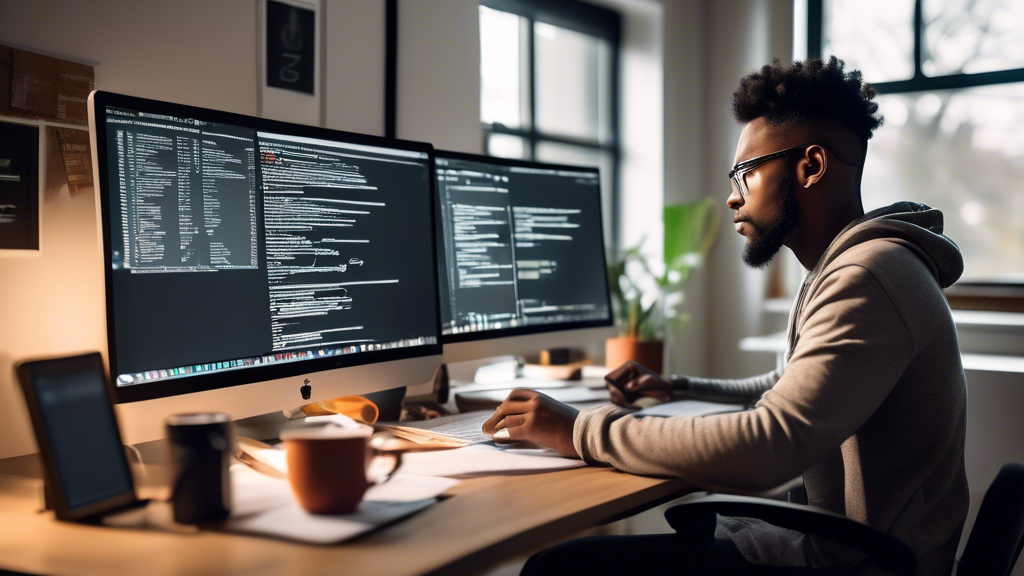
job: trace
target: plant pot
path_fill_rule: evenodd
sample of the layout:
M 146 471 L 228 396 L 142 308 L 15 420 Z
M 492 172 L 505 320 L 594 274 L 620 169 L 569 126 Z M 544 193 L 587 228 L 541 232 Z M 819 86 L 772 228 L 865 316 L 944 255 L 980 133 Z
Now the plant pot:
M 623 337 L 606 339 L 606 364 L 609 368 L 614 369 L 631 360 L 640 364 L 659 375 L 663 372 L 664 341 L 643 341 L 635 338 Z

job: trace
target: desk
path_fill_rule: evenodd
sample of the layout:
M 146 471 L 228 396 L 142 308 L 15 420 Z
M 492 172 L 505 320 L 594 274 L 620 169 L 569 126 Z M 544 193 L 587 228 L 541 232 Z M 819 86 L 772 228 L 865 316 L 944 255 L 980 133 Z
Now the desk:
M 39 574 L 247 574 L 466 574 L 481 571 L 508 559 L 545 548 L 553 541 L 594 525 L 632 515 L 692 491 L 683 481 L 635 476 L 606 468 L 590 467 L 533 475 L 483 477 L 465 480 L 449 491 L 450 497 L 415 516 L 361 539 L 328 548 L 206 531 L 191 535 L 96 527 L 55 521 L 51 513 L 41 514 L 41 480 L 24 478 L 38 475 L 39 465 L 33 456 L 0 460 L 0 568 Z M 148 496 L 140 487 L 140 497 Z

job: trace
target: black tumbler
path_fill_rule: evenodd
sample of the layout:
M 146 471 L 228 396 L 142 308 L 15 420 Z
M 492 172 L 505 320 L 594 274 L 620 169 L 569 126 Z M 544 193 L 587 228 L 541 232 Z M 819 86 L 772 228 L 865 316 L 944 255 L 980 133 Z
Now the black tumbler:
M 172 415 L 166 420 L 166 430 L 171 449 L 173 474 L 172 497 L 174 520 L 182 524 L 192 524 L 226 518 L 230 512 L 231 498 L 231 486 L 229 469 L 234 441 L 233 426 L 230 416 L 222 413 L 193 413 Z

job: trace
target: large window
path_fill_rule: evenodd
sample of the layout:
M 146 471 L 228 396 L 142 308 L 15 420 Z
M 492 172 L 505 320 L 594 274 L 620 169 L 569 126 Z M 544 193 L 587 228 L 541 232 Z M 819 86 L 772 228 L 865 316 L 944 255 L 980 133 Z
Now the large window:
M 959 245 L 965 257 L 964 283 L 1024 284 L 1024 3 L 1019 0 L 808 0 L 808 51 L 811 56 L 834 55 L 846 61 L 848 68 L 859 69 L 875 88 L 885 122 L 870 141 L 863 183 L 865 210 L 900 200 L 919 201 L 943 210 L 947 235 Z
M 481 65 L 481 119 L 484 129 L 484 149 L 489 155 L 547 162 L 597 167 L 601 170 L 603 211 L 606 243 L 614 247 L 617 239 L 616 218 L 620 148 L 618 139 L 617 80 L 620 17 L 614 12 L 575 0 L 480 0 Z

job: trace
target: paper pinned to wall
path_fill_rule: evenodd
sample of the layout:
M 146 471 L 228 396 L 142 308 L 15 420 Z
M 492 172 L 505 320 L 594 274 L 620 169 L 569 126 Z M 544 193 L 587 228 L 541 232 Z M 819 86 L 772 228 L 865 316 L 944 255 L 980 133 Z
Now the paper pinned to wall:
M 77 193 L 93 188 L 93 178 L 89 135 L 88 131 L 68 128 L 57 128 L 56 130 L 62 159 L 70 195 L 74 197 Z
M 10 65 L 10 92 L 8 100 L 5 94 L 0 95 L 0 112 L 56 121 L 61 123 L 85 125 L 88 121 L 87 108 L 88 95 L 94 88 L 94 70 L 92 66 L 3 46 L 0 52 L 0 62 Z

